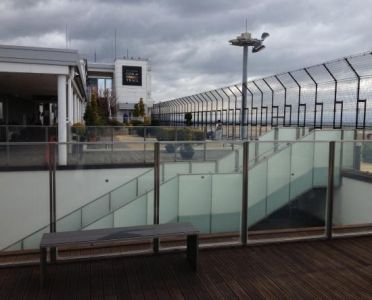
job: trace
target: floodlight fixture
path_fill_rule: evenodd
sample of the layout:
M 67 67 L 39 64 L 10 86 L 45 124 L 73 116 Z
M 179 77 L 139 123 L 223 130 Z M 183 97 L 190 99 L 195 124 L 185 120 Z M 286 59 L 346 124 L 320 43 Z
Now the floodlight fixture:
M 254 47 L 253 46 L 252 53 L 256 53 L 262 51 L 265 47 L 265 46 L 261 44 L 259 45 L 258 45 Z
M 246 110 L 245 110 L 247 102 L 247 91 L 246 87 L 247 79 L 248 50 L 249 46 L 252 46 L 252 53 L 256 53 L 261 51 L 266 48 L 262 43 L 266 38 L 270 36 L 268 32 L 263 32 L 260 39 L 252 38 L 251 33 L 245 32 L 235 38 L 236 39 L 229 40 L 230 44 L 234 46 L 239 46 L 243 47 L 243 65 L 242 88 L 242 97 L 240 125 L 241 131 L 241 139 L 245 139 L 245 129 L 244 122 L 246 119 Z
M 266 32 L 263 32 L 261 36 L 261 40 L 264 41 L 268 36 L 269 38 L 270 34 Z

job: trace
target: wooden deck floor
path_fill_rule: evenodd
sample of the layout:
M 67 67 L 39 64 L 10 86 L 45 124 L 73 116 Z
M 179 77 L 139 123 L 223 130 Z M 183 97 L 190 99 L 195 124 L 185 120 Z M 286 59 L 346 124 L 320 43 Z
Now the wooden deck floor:
M 312 299 L 316 298 L 361 299 L 372 299 L 372 237 L 361 237 L 328 241 L 302 242 L 222 249 L 204 250 L 200 252 L 199 271 L 194 273 L 186 261 L 184 253 L 178 253 L 105 259 L 53 265 L 48 268 L 48 280 L 46 288 L 39 289 L 39 270 L 38 266 L 0 269 L 0 299 L 156 299 L 182 299 L 186 298 L 197 299 L 233 299 L 237 298 L 252 299 Z

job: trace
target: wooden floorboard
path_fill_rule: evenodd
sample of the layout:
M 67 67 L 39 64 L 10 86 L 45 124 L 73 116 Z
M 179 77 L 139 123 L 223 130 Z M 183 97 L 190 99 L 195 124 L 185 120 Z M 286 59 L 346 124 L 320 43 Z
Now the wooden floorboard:
M 361 237 L 324 241 L 312 241 L 218 249 L 200 250 L 199 268 L 197 273 L 193 272 L 187 262 L 185 252 L 154 255 L 142 255 L 96 260 L 62 263 L 48 266 L 46 287 L 40 288 L 39 282 L 39 266 L 17 267 L 0 269 L 0 299 L 238 299 L 372 299 L 372 237 Z

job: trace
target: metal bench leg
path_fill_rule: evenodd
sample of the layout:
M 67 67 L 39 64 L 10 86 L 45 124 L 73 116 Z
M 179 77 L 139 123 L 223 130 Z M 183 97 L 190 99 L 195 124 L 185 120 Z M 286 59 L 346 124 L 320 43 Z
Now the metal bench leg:
M 198 256 L 198 235 L 188 235 L 187 238 L 187 258 L 191 266 L 195 271 L 197 270 Z
M 50 249 L 50 260 L 53 264 L 54 263 L 57 261 L 57 248 L 55 247 L 51 248 Z
M 47 260 L 47 248 L 40 248 L 40 284 L 42 288 L 45 284 L 45 276 Z
M 154 253 L 158 253 L 159 251 L 159 247 L 160 241 L 159 243 L 159 238 L 154 238 L 153 241 L 153 249 Z

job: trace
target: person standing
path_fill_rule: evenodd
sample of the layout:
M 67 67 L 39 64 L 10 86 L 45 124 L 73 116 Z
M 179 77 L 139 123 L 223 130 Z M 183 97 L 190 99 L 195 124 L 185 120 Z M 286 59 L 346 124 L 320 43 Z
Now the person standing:
M 222 134 L 223 132 L 222 127 L 222 123 L 219 119 L 216 124 L 215 133 L 215 139 L 217 140 L 221 140 L 222 138 Z

